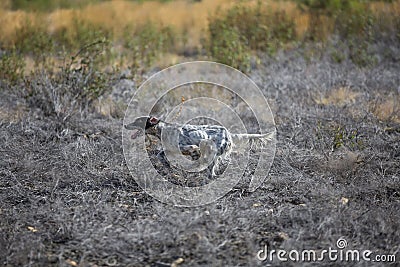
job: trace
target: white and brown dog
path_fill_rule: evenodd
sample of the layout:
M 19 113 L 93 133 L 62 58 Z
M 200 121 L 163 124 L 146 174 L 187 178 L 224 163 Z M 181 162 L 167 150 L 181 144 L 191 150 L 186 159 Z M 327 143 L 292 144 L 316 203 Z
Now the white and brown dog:
M 173 150 L 178 151 L 182 154 L 190 157 L 192 161 L 201 160 L 202 164 L 207 163 L 212 176 L 215 176 L 221 164 L 228 161 L 233 147 L 256 139 L 263 143 L 273 140 L 274 132 L 265 134 L 231 134 L 225 127 L 217 125 L 192 125 L 188 124 L 182 125 L 169 123 L 152 116 L 147 117 L 139 117 L 133 122 L 125 126 L 126 129 L 135 131 L 131 137 L 135 140 L 143 131 L 147 135 L 152 135 L 163 141 L 163 150 L 156 156 L 163 162 L 169 164 L 164 156 Z

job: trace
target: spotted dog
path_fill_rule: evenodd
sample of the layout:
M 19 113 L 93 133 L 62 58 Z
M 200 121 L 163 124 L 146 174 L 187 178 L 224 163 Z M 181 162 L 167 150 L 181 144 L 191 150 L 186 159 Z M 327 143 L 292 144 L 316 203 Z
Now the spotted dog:
M 169 164 L 165 157 L 166 152 L 169 152 L 170 148 L 178 141 L 178 147 L 181 154 L 188 156 L 194 161 L 200 159 L 209 162 L 209 168 L 212 176 L 216 176 L 217 171 L 222 163 L 227 162 L 234 146 L 240 143 L 247 142 L 253 139 L 258 139 L 264 142 L 272 140 L 274 133 L 260 134 L 231 134 L 225 127 L 217 125 L 195 125 L 185 124 L 185 125 L 169 123 L 151 116 L 137 118 L 134 122 L 125 125 L 126 129 L 134 131 L 131 137 L 133 139 L 137 138 L 144 130 L 145 134 L 154 136 L 161 140 L 163 131 L 165 130 L 167 138 L 163 140 L 164 147 L 157 157 L 164 163 Z

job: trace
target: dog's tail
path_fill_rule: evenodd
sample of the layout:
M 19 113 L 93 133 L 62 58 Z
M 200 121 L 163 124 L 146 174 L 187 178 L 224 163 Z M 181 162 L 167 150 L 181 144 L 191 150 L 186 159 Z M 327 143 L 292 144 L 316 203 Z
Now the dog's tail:
M 275 131 L 264 134 L 232 134 L 232 138 L 233 144 L 237 147 L 241 147 L 250 143 L 251 147 L 261 147 L 266 145 L 274 140 L 276 132 Z

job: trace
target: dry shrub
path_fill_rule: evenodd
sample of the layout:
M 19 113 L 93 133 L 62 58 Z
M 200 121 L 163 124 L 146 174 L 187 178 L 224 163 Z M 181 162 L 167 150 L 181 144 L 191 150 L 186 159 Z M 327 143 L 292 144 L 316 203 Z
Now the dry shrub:
M 386 97 L 382 98 L 377 98 L 377 100 L 370 105 L 370 109 L 374 116 L 380 120 L 386 122 L 391 122 L 400 123 L 400 102 L 399 95 L 397 94 L 390 94 Z
M 317 104 L 324 105 L 333 105 L 342 106 L 348 103 L 353 103 L 359 95 L 359 93 L 355 92 L 353 92 L 350 88 L 346 87 L 340 87 L 329 91 L 325 96 L 318 98 L 314 98 L 314 100 Z
M 112 32 L 114 36 L 119 37 L 123 36 L 124 30 L 127 26 L 136 27 L 143 25 L 148 21 L 166 26 L 170 26 L 175 28 L 180 32 L 188 31 L 188 40 L 194 44 L 198 45 L 200 39 L 203 35 L 208 23 L 208 16 L 219 7 L 225 9 L 233 5 L 232 1 L 226 0 L 206 0 L 198 2 L 192 2 L 184 0 L 180 0 L 162 3 L 155 1 L 136 2 L 132 1 L 107 1 L 95 4 L 88 5 L 79 9 L 57 9 L 53 11 L 45 13 L 33 13 L 21 10 L 15 11 L 0 8 L 0 22 L 2 26 L 0 33 L 2 40 L 13 41 L 16 29 L 27 19 L 39 18 L 48 21 L 48 29 L 50 33 L 56 32 L 64 29 L 73 28 L 76 20 L 101 27 L 106 30 Z

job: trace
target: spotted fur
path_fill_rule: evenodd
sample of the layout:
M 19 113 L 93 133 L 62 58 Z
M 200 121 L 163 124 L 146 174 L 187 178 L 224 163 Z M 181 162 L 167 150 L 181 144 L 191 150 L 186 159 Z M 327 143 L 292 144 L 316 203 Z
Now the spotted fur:
M 127 130 L 132 130 L 145 129 L 145 133 L 151 135 L 155 136 L 161 140 L 162 131 L 167 131 L 168 133 L 172 133 L 171 136 L 178 136 L 178 144 L 180 152 L 184 155 L 190 156 L 192 160 L 196 160 L 202 157 L 206 158 L 210 155 L 215 155 L 209 166 L 212 176 L 215 176 L 220 167 L 220 165 L 229 160 L 230 154 L 235 143 L 242 143 L 247 142 L 252 139 L 258 139 L 264 141 L 271 141 L 273 136 L 271 133 L 267 134 L 231 134 L 225 127 L 217 125 L 193 125 L 187 124 L 183 125 L 167 123 L 154 117 L 139 117 L 132 123 L 125 126 Z M 164 156 L 166 151 L 161 151 L 158 158 L 164 162 L 167 162 Z M 176 140 L 167 139 L 167 142 L 176 142 Z M 137 138 L 136 133 L 131 138 Z M 212 146 L 206 144 L 213 144 Z

